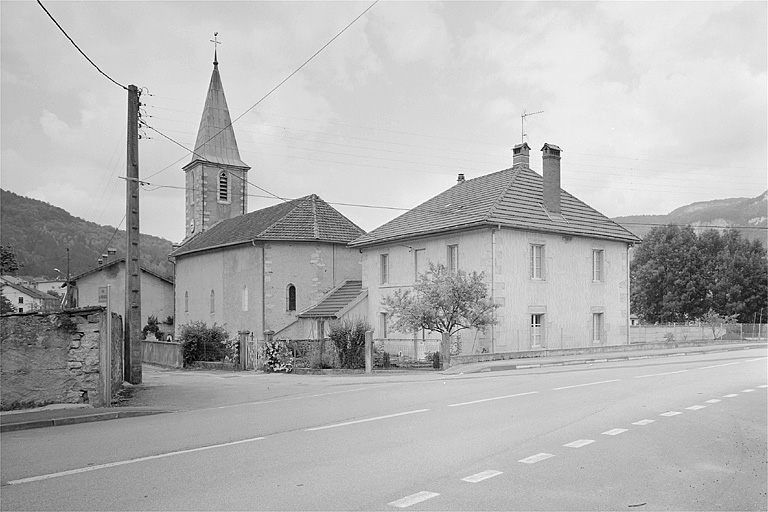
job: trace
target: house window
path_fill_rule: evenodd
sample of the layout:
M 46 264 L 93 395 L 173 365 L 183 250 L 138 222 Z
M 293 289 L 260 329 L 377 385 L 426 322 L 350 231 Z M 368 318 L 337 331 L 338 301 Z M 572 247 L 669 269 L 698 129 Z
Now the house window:
M 592 338 L 594 343 L 598 343 L 603 341 L 603 332 L 604 326 L 603 313 L 593 313 L 592 320 Z
M 184 309 L 185 313 L 188 313 L 189 311 L 189 298 L 188 291 L 185 291 L 184 300 Z
M 19 296 L 18 298 L 18 302 L 19 304 L 23 304 L 24 303 L 24 299 L 23 296 Z
M 380 312 L 380 326 L 381 338 L 385 338 L 385 340 L 388 336 L 387 325 L 387 313 L 382 312 L 381 314 Z
M 452 273 L 456 273 L 458 270 L 459 262 L 458 245 L 447 245 L 447 264 L 448 270 Z
M 296 290 L 295 285 L 289 284 L 287 288 L 287 311 L 296 311 Z
M 388 254 L 380 254 L 380 284 L 388 284 L 389 280 L 389 273 Z
M 219 181 L 218 196 L 219 202 L 229 202 L 229 185 L 228 175 L 226 171 L 222 171 L 219 175 Z
M 531 317 L 531 331 L 530 329 L 531 345 L 533 347 L 539 347 L 542 345 L 543 337 L 543 314 L 532 314 Z
M 603 282 L 604 278 L 604 250 L 593 250 L 592 259 L 592 280 L 595 282 Z
M 248 311 L 248 290 L 247 286 L 244 285 L 242 289 L 242 311 Z
M 18 310 L 19 313 L 23 313 L 24 312 L 24 308 L 23 307 L 19 307 Z
M 531 279 L 536 279 L 540 280 L 544 279 L 544 245 L 532 244 L 530 247 L 530 275 Z
M 215 294 L 213 290 L 211 290 L 210 295 L 210 313 L 215 313 Z
M 414 251 L 414 280 L 418 280 L 418 275 L 425 273 L 426 257 L 426 249 L 418 249 Z

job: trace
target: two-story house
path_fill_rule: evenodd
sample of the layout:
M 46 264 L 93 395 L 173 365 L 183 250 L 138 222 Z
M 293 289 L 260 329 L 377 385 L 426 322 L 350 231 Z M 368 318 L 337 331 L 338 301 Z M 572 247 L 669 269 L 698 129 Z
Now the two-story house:
M 490 294 L 497 305 L 496 324 L 484 332 L 464 331 L 460 333 L 461 354 L 512 352 L 543 348 L 549 349 L 626 344 L 629 339 L 629 252 L 632 245 L 640 241 L 636 236 L 560 188 L 561 149 L 546 143 L 543 148 L 543 177 L 529 168 L 529 146 L 525 143 L 513 148 L 513 164 L 511 168 L 468 180 L 462 175 L 453 187 L 354 241 L 350 245 L 362 251 L 363 285 L 368 290 L 368 316 L 375 329 L 375 339 L 440 339 L 437 333 L 396 333 L 391 330 L 382 299 L 397 289 L 412 286 L 417 276 L 428 268 L 428 262 L 441 263 L 452 269 L 483 272 Z

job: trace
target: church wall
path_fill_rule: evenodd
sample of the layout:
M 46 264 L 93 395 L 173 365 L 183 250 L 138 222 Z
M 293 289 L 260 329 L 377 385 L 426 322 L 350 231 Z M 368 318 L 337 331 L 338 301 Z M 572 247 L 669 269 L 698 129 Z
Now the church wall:
M 264 329 L 262 325 L 262 247 L 246 244 L 222 251 L 223 309 L 225 326 L 233 338 L 238 332 L 247 331 L 257 338 L 262 338 Z
M 178 337 L 181 326 L 197 321 L 205 322 L 209 327 L 214 324 L 225 325 L 223 301 L 224 293 L 222 276 L 223 260 L 223 251 L 207 251 L 176 259 L 175 288 L 175 325 Z M 211 308 L 211 292 L 213 292 L 213 308 Z

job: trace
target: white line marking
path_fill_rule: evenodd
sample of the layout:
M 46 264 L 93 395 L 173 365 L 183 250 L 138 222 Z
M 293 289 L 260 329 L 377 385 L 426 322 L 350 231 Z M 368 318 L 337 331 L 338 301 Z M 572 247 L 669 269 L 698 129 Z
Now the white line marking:
M 731 398 L 736 397 L 739 395 L 736 393 L 732 394 L 728 394 L 723 396 L 725 398 Z
M 602 381 L 582 384 L 576 385 L 553 388 L 553 390 L 557 390 L 568 389 L 587 386 L 595 385 L 620 381 L 622 379 L 614 379 L 612 380 Z
M 461 480 L 471 483 L 475 483 L 497 476 L 502 474 L 502 472 L 494 470 L 488 470 L 464 478 Z
M 631 423 L 634 425 L 642 426 L 647 425 L 654 422 L 655 420 L 648 419 L 644 419 L 636 422 Z
M 678 415 L 683 414 L 682 412 L 674 411 L 670 411 L 660 414 L 660 416 L 670 417 Z
M 709 399 L 711 400 L 707 400 L 706 403 L 715 404 L 713 403 L 718 403 L 722 400 L 718 399 Z
M 716 365 L 709 366 L 696 368 L 699 369 L 706 369 L 715 368 L 733 365 L 738 364 L 738 362 L 730 362 L 732 363 L 728 363 Z
M 747 393 L 755 391 L 754 389 L 745 389 L 740 392 L 744 393 Z
M 417 493 L 389 503 L 388 505 L 400 508 L 405 508 L 420 502 L 439 496 L 439 493 L 427 492 L 426 490 L 421 492 Z
M 564 447 L 579 448 L 595 442 L 594 440 L 586 439 L 581 439 L 576 441 L 563 445 Z
M 428 409 L 421 409 L 417 410 L 387 415 L 357 420 L 350 421 L 341 423 L 322 426 L 305 429 L 305 431 L 314 431 L 327 429 L 350 425 L 391 418 L 424 412 L 430 411 Z
M 612 436 L 620 434 L 629 430 L 627 429 L 616 428 L 602 433 L 602 435 L 608 435 Z
M 517 462 L 528 464 L 532 464 L 556 456 L 548 453 L 540 453 L 535 455 L 522 459 Z
M 93 471 L 113 467 L 179 455 L 207 450 L 246 443 L 264 439 L 264 437 L 257 437 L 248 439 L 184 450 L 120 461 L 91 466 L 38 476 L 20 479 L 6 482 L 9 485 L 13 485 L 26 483 Z
M 691 410 L 693 411 L 702 409 L 706 407 L 707 406 L 699 405 L 693 405 L 695 406 L 686 407 L 687 410 Z
M 658 376 L 668 375 L 686 372 L 689 370 L 679 370 L 681 371 L 665 372 L 666 373 L 651 374 L 636 376 L 633 378 L 642 378 Z
M 455 407 L 473 404 L 484 402 L 497 400 L 515 397 L 529 395 L 538 393 L 538 391 L 531 391 L 533 392 L 528 392 L 510 395 L 489 398 L 466 402 L 453 404 L 449 404 L 448 407 Z
M 768 385 L 759 385 L 756 387 L 761 388 L 768 388 Z
M 768 357 L 762 357 L 760 358 L 752 359 L 745 361 L 747 362 L 751 362 L 758 361 L 766 359 L 768 359 Z

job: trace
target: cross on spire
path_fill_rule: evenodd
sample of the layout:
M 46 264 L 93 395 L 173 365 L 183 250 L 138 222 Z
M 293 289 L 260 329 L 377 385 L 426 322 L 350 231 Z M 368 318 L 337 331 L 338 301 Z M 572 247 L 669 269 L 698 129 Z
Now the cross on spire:
M 209 41 L 213 43 L 214 43 L 214 51 L 215 49 L 214 56 L 214 63 L 213 61 L 214 66 L 218 66 L 217 55 L 217 46 L 221 44 L 223 44 L 222 43 L 218 41 L 217 36 L 218 36 L 218 32 L 214 32 L 214 39 Z

